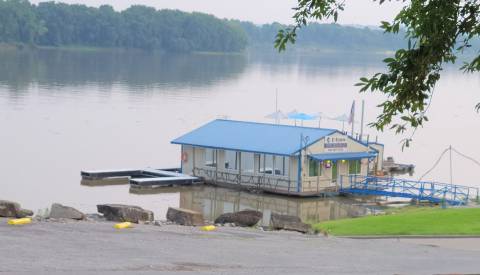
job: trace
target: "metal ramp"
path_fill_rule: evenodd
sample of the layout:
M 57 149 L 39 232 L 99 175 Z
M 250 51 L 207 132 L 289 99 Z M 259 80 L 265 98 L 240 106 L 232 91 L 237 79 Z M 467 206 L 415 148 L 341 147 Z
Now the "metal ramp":
M 362 176 L 358 175 L 349 175 L 347 176 L 341 176 L 339 192 L 346 194 L 356 194 L 382 196 L 410 198 L 420 200 L 424 200 L 436 203 L 447 203 L 453 205 L 465 205 L 471 200 L 478 199 L 480 189 L 472 187 L 451 184 L 422 181 L 417 181 L 387 177 Z

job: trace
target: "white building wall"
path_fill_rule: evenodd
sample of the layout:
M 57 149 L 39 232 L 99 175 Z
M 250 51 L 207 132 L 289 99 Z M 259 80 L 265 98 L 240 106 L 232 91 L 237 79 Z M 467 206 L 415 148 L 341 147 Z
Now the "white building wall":
M 332 153 L 349 152 L 366 152 L 370 150 L 367 146 L 341 133 L 337 132 L 324 138 L 306 148 L 306 153 L 310 155 L 313 154 Z M 345 176 L 349 174 L 349 162 L 337 161 L 337 177 L 334 179 L 333 170 L 334 163 L 332 163 L 330 168 L 326 168 L 324 163 L 319 163 L 319 167 L 322 171 L 321 175 L 316 177 L 309 177 L 309 165 L 306 157 L 304 155 L 304 167 L 302 175 L 302 189 L 305 191 L 315 191 L 313 190 L 308 190 L 312 188 L 312 184 L 317 182 L 321 188 L 336 186 L 337 182 L 341 175 Z M 360 175 L 368 175 L 368 161 L 362 161 L 361 162 Z M 331 143 L 344 144 L 344 147 L 331 148 L 327 147 L 330 145 L 325 146 L 326 143 L 333 144 Z M 317 188 L 315 185 L 313 189 Z
M 382 171 L 383 169 L 384 151 L 384 146 L 381 144 L 374 143 L 370 144 L 370 146 L 378 151 L 378 155 L 376 159 L 375 160 L 376 165 L 377 163 L 377 167 L 376 171 Z

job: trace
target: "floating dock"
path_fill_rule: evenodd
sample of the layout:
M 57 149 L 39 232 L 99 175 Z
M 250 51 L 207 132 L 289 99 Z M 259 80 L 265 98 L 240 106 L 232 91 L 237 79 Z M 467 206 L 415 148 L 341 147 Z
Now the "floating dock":
M 148 187 L 175 186 L 192 185 L 202 183 L 200 178 L 179 173 L 179 169 L 154 169 L 148 168 L 146 169 L 131 169 L 107 170 L 81 171 L 82 180 L 98 181 L 119 178 L 128 178 L 131 186 Z

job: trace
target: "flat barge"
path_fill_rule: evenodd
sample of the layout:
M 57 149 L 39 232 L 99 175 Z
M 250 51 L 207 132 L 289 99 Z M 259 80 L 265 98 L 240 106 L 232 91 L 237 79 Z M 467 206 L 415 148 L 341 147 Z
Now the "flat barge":
M 202 181 L 198 177 L 186 175 L 178 172 L 181 169 L 155 169 L 147 168 L 145 169 L 130 169 L 108 170 L 103 170 L 81 171 L 82 181 L 99 181 L 106 180 L 127 178 L 129 183 L 133 187 L 137 186 L 140 187 L 148 187 L 175 186 L 192 185 L 202 183 Z

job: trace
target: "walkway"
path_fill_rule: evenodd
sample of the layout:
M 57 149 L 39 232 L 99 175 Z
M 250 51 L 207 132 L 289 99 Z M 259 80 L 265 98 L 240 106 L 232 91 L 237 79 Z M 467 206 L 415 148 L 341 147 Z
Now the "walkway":
M 469 200 L 478 199 L 479 192 L 478 188 L 451 184 L 439 183 L 435 182 L 417 181 L 387 177 L 362 176 L 358 175 L 351 175 L 347 176 L 341 176 L 341 180 L 340 193 L 357 194 L 383 196 L 410 198 L 420 200 L 426 200 L 436 203 L 440 203 L 444 202 L 453 205 L 463 205 L 468 204 Z

